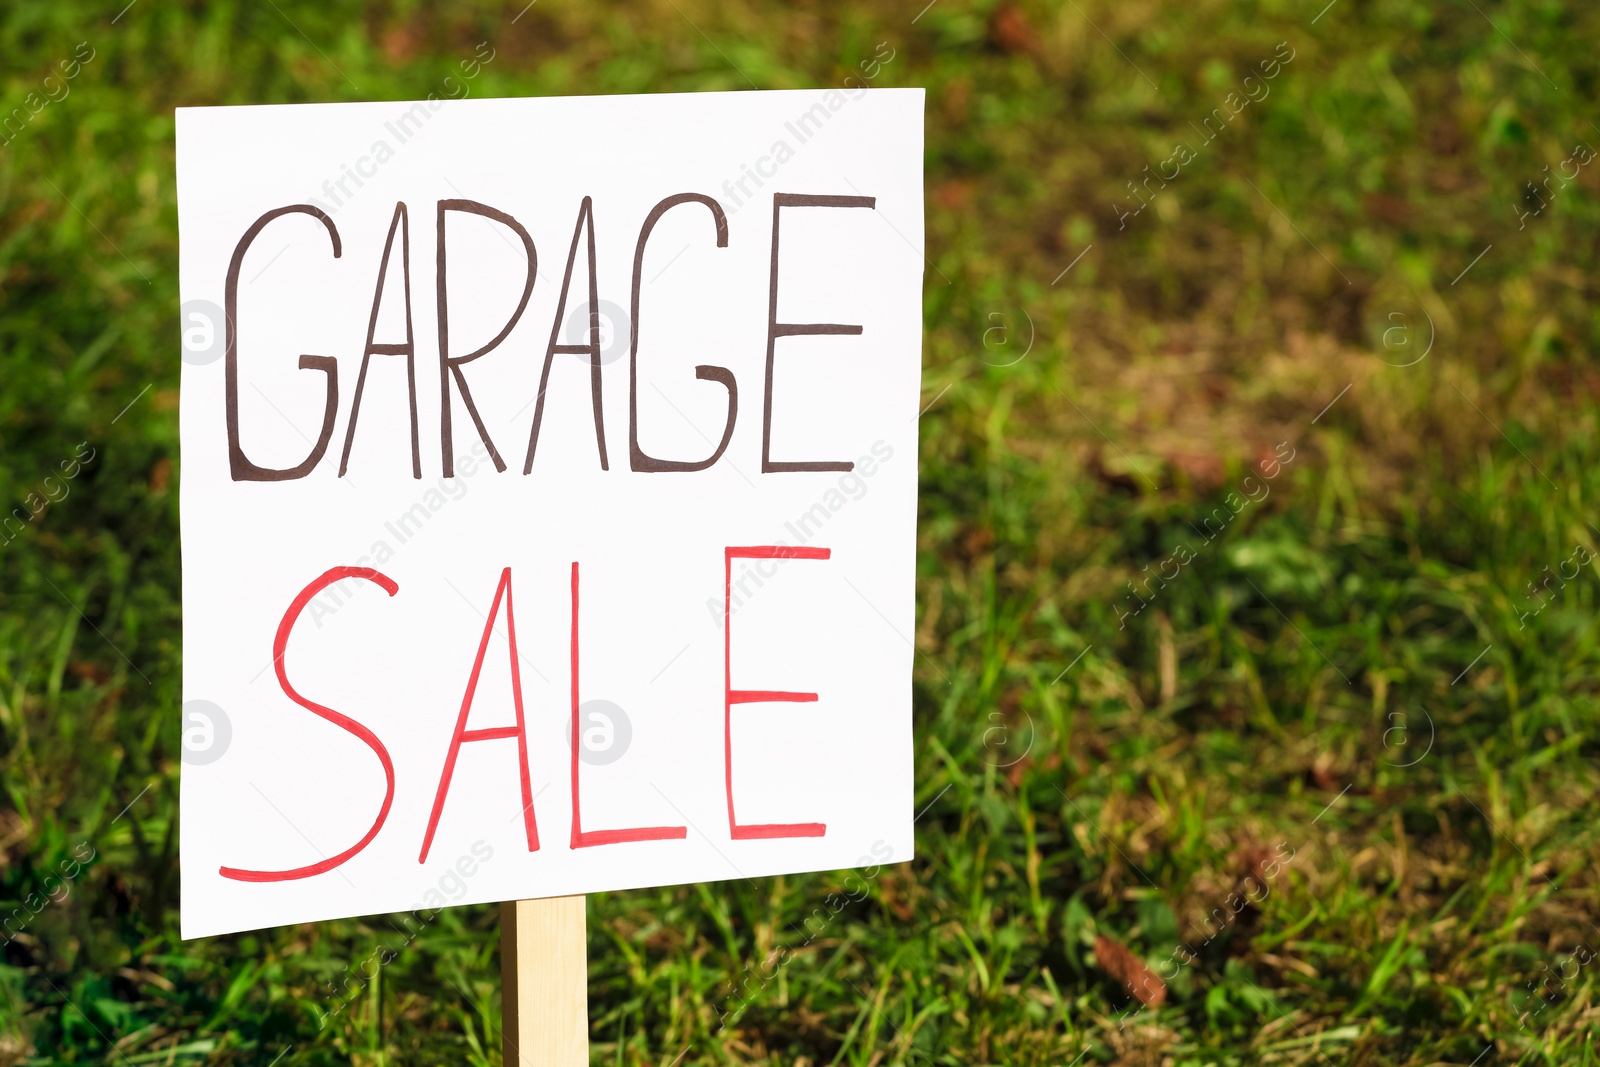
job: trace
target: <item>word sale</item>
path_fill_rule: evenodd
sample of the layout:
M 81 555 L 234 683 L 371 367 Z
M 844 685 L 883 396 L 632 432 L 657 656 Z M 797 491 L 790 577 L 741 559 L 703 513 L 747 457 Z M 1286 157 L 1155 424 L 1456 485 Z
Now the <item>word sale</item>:
M 426 862 L 449 791 L 457 758 L 463 743 L 516 740 L 523 821 L 529 852 L 541 848 L 530 778 L 513 603 L 512 571 L 508 566 L 502 571 L 467 682 L 465 694 L 443 762 L 428 822 L 422 834 L 418 863 Z M 312 877 L 335 869 L 365 849 L 384 827 L 395 797 L 397 775 L 387 747 L 367 726 L 336 710 L 320 705 L 300 694 L 289 679 L 285 656 L 298 618 L 318 594 L 345 578 L 375 583 L 393 598 L 401 592 L 397 583 L 382 572 L 369 567 L 341 566 L 332 568 L 301 590 L 283 615 L 274 637 L 273 662 L 280 687 L 292 702 L 361 740 L 381 762 L 386 780 L 386 793 L 374 822 L 362 838 L 334 856 L 300 868 L 268 871 L 221 866 L 222 877 L 247 882 L 278 882 Z M 733 705 L 816 702 L 817 692 L 733 689 L 731 631 L 724 653 L 724 768 L 731 840 L 824 837 L 825 823 L 740 823 L 735 815 L 732 722 Z M 471 729 L 465 728 L 490 641 L 503 609 L 516 725 Z M 571 747 L 570 779 L 572 810 L 569 849 L 687 838 L 686 826 L 656 826 L 584 830 L 582 823 L 579 783 L 579 744 Z M 724 598 L 731 596 L 734 560 L 830 560 L 831 549 L 815 547 L 751 546 L 724 548 Z M 571 563 L 570 638 L 572 738 L 580 737 L 579 562 Z

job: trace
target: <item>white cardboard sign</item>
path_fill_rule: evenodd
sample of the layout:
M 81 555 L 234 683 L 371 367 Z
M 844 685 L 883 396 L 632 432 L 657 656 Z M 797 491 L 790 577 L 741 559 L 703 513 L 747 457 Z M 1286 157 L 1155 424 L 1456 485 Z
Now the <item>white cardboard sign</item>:
M 181 397 L 185 764 L 182 769 L 182 930 L 187 937 L 378 912 L 882 864 L 912 857 L 911 690 L 923 231 L 921 90 L 856 90 L 181 109 L 177 115 L 184 360 Z

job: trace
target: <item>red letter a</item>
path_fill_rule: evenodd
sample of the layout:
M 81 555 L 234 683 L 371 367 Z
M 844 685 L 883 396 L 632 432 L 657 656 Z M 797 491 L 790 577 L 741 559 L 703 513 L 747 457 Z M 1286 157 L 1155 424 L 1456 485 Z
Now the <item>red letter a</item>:
M 425 863 L 449 788 L 460 747 L 464 742 L 516 738 L 518 742 L 518 761 L 524 819 L 529 851 L 536 851 L 539 847 L 529 775 L 527 748 L 512 600 L 510 567 L 503 570 L 471 673 L 444 766 L 419 857 L 419 863 Z M 511 684 L 517 725 L 469 730 L 465 727 L 502 597 L 506 605 Z

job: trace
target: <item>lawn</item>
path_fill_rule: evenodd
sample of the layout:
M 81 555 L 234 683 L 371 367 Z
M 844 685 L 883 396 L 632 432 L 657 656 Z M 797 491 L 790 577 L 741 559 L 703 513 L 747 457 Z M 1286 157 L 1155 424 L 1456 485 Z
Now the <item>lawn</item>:
M 1595 1064 L 1597 883 L 1600 545 L 1600 367 L 1583 355 L 1600 339 L 1588 278 L 1600 259 L 1597 9 L 1545 0 L 1218 2 L 656 3 L 199 2 L 12 0 L 0 14 L 0 386 L 0 708 L 1 1064 L 499 1064 L 498 913 L 491 906 L 450 909 L 408 941 L 382 916 L 183 942 L 178 937 L 177 829 L 180 683 L 174 106 L 426 97 L 487 44 L 474 96 L 832 87 L 873 64 L 872 84 L 927 87 L 927 254 L 915 689 L 918 858 L 871 876 L 865 896 L 840 906 L 846 871 L 590 896 L 591 1042 L 596 1062 L 622 1065 L 1511 1064 Z

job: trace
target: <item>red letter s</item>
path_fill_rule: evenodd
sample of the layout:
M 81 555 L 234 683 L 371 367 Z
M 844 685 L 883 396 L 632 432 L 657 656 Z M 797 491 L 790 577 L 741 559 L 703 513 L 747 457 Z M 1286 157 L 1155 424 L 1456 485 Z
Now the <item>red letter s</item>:
M 274 665 L 281 688 L 296 703 L 357 737 L 378 755 L 386 776 L 386 795 L 374 824 L 357 843 L 337 855 L 308 866 L 285 871 L 258 871 L 221 867 L 218 871 L 223 877 L 248 882 L 268 882 L 294 880 L 324 873 L 341 865 L 366 847 L 379 832 L 390 810 L 395 790 L 395 774 L 389 754 L 375 735 L 363 725 L 338 712 L 315 703 L 298 694 L 288 681 L 284 661 L 288 638 L 299 616 L 309 602 L 325 588 L 345 578 L 362 578 L 380 585 L 391 597 L 397 594 L 398 586 L 393 580 L 374 569 L 361 567 L 336 567 L 329 570 L 302 590 L 290 606 L 281 621 L 274 640 Z

